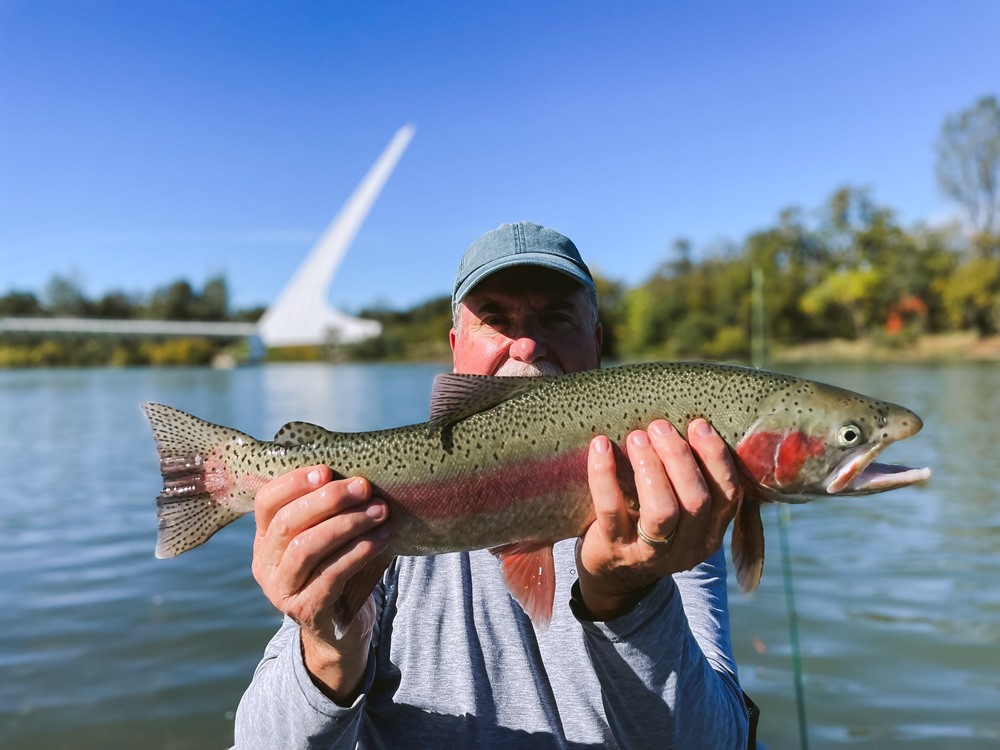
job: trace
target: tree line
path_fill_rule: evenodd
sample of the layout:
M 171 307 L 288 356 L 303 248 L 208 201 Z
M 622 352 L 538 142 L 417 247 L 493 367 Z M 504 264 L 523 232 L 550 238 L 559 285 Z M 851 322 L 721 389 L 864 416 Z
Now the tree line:
M 0 317 L 71 317 L 126 320 L 216 321 L 257 321 L 264 308 L 230 311 L 228 284 L 223 276 L 210 277 L 200 289 L 187 280 L 179 279 L 146 295 L 115 290 L 94 299 L 88 297 L 73 277 L 56 274 L 51 278 L 41 296 L 29 291 L 12 290 L 0 297 Z M 171 338 L 141 338 L 111 335 L 47 335 L 23 333 L 7 333 L 0 337 L 0 367 L 61 366 L 85 366 L 194 365 L 206 364 L 233 343 L 197 337 Z
M 922 335 L 970 329 L 985 337 L 1000 331 L 1000 236 L 982 230 L 971 237 L 959 227 L 907 229 L 900 225 L 893 210 L 874 201 L 869 190 L 846 187 L 836 190 L 822 206 L 810 212 L 796 207 L 783 211 L 772 226 L 748 236 L 743 242 L 696 254 L 690 242 L 682 238 L 673 242 L 647 280 L 631 287 L 600 274 L 596 276 L 607 359 L 696 358 L 749 360 L 751 355 L 751 323 L 754 313 L 751 279 L 756 268 L 763 279 L 763 310 L 769 342 L 779 347 L 826 339 L 869 339 L 884 347 L 907 348 Z M 443 355 L 451 316 L 449 297 L 443 296 L 406 311 L 367 310 L 363 314 L 383 322 L 383 338 L 356 346 L 351 354 L 363 358 L 409 358 L 414 352 L 436 350 Z

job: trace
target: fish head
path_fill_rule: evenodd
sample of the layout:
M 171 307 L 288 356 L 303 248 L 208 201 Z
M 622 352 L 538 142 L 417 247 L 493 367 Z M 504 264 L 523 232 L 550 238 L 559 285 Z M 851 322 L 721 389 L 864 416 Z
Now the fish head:
M 785 502 L 804 502 L 817 496 L 873 494 L 905 486 L 929 479 L 930 469 L 874 463 L 874 459 L 890 444 L 916 434 L 922 427 L 922 421 L 914 412 L 901 406 L 823 384 L 801 381 L 794 386 L 769 394 L 758 405 L 760 415 L 735 447 L 744 468 L 769 499 Z

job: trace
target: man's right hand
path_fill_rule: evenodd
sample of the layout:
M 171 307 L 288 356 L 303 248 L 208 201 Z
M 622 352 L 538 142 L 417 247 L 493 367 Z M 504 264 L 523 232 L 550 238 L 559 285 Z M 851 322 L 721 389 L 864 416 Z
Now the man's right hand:
M 252 568 L 255 579 L 273 605 L 300 625 L 305 665 L 319 688 L 339 704 L 349 704 L 357 693 L 365 671 L 375 612 L 374 600 L 370 597 L 349 625 L 337 628 L 334 615 L 336 603 L 349 580 L 386 548 L 392 531 L 385 523 L 389 511 L 383 500 L 371 497 L 371 484 L 363 478 L 332 479 L 332 471 L 325 466 L 299 468 L 270 481 L 257 492 L 255 501 L 256 531 Z

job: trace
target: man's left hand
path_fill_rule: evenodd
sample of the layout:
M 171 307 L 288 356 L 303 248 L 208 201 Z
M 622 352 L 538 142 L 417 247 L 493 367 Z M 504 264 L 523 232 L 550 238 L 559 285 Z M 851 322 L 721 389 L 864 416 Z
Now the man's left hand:
M 608 437 L 598 436 L 591 442 L 588 459 L 588 478 L 597 518 L 580 539 L 577 550 L 580 589 L 584 604 L 595 620 L 608 621 L 628 612 L 660 577 L 693 568 L 720 548 L 727 526 L 737 512 L 742 493 L 739 473 L 727 445 L 706 420 L 696 419 L 689 424 L 687 441 L 665 420 L 653 421 L 646 430 L 635 430 L 626 438 L 626 449 L 634 474 L 639 511 L 628 509 L 616 472 L 615 455 Z M 646 536 L 658 543 L 645 542 L 637 533 L 637 522 Z

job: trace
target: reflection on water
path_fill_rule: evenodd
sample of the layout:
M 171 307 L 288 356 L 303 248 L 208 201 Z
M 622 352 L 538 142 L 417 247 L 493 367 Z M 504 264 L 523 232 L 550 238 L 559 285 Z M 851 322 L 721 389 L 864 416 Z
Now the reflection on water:
M 145 400 L 161 401 L 263 438 L 287 420 L 307 420 L 345 431 L 380 428 L 425 420 L 435 366 L 279 365 L 222 372 L 207 370 L 104 370 L 0 372 L 0 410 L 6 427 L 0 434 L 0 599 L 0 746 L 26 748 L 225 747 L 231 742 L 233 711 L 278 618 L 257 590 L 249 571 L 252 518 L 239 521 L 202 548 L 173 560 L 154 560 L 154 500 L 160 485 L 152 441 L 137 404 Z M 1000 742 L 1000 463 L 997 459 L 1000 368 L 984 365 L 928 367 L 874 366 L 803 369 L 801 374 L 902 403 L 921 413 L 926 425 L 921 435 L 887 451 L 886 459 L 935 468 L 930 485 L 866 498 L 841 499 L 793 507 L 790 530 L 810 736 L 817 746 L 990 747 Z M 772 748 L 797 747 L 796 715 L 775 512 L 764 513 L 770 552 L 760 590 L 749 598 L 731 590 L 734 643 L 744 685 L 763 710 L 760 736 Z

